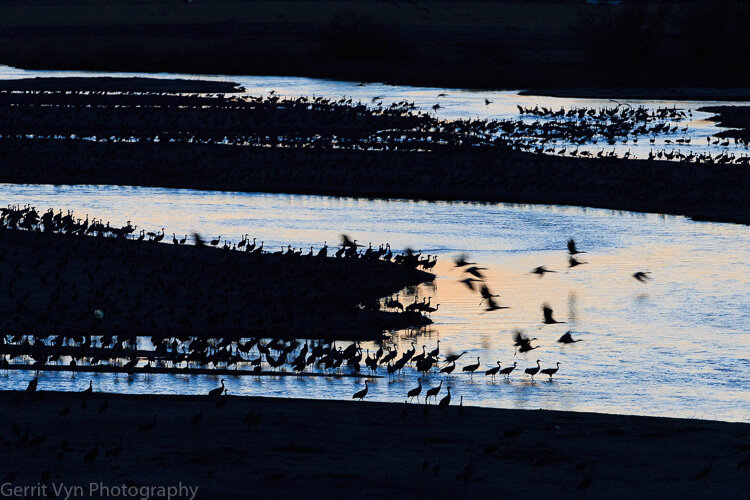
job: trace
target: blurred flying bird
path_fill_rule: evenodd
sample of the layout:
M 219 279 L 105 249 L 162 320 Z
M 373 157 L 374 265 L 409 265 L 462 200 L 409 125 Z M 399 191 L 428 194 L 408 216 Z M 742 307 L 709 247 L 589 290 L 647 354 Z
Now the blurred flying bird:
M 473 276 L 480 279 L 484 279 L 484 275 L 480 272 L 487 269 L 488 268 L 476 267 L 478 266 L 473 266 L 466 269 L 465 272 L 472 275 Z
M 569 344 L 578 342 L 582 341 L 579 339 L 575 339 L 575 340 L 572 338 L 571 331 L 564 333 L 558 340 L 559 343 Z
M 567 243 L 568 251 L 571 255 L 575 255 L 580 253 L 584 253 L 586 252 L 579 251 L 577 250 L 575 240 L 571 238 L 572 239 L 569 239 Z
M 553 318 L 553 309 L 546 304 L 545 303 L 542 307 L 544 317 L 543 321 L 545 324 L 549 324 L 566 323 L 564 322 L 558 321 Z
M 472 291 L 476 291 L 475 290 L 473 283 L 476 282 L 481 282 L 482 280 L 471 278 L 466 278 L 462 280 L 459 281 L 462 283 L 468 288 Z
M 454 261 L 455 267 L 462 267 L 468 265 L 474 265 L 477 263 L 467 261 L 468 255 L 464 254 L 461 254 L 454 258 Z
M 569 259 L 569 267 L 572 268 L 578 266 L 578 265 L 587 264 L 587 262 L 581 261 L 579 261 L 572 256 L 570 256 Z
M 531 273 L 539 275 L 541 277 L 543 277 L 545 273 L 554 273 L 557 271 L 549 270 L 544 266 L 539 266 L 532 270 Z
M 649 275 L 650 275 L 650 272 L 642 272 L 641 271 L 634 273 L 632 276 L 637 280 L 642 283 L 652 279 Z

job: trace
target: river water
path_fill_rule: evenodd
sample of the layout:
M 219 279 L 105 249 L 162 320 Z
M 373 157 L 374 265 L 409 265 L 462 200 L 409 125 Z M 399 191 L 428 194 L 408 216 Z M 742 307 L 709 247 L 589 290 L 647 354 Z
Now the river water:
M 454 373 L 443 385 L 451 384 L 454 401 L 464 398 L 464 404 L 506 408 L 551 409 L 689 417 L 735 421 L 750 421 L 750 229 L 746 226 L 692 221 L 683 217 L 554 206 L 425 202 L 107 186 L 0 185 L 1 203 L 32 204 L 42 211 L 49 207 L 75 210 L 81 216 L 101 217 L 117 225 L 130 220 L 149 231 L 165 227 L 169 238 L 174 231 L 179 237 L 197 231 L 208 237 L 224 236 L 236 241 L 246 232 L 273 251 L 286 244 L 305 249 L 338 242 L 340 233 L 347 233 L 361 242 L 390 243 L 394 249 L 410 247 L 439 257 L 434 284 L 417 288 L 416 293 L 440 306 L 430 330 L 394 333 L 393 341 L 402 353 L 413 341 L 431 351 L 440 339 L 441 353 L 466 351 L 456 371 L 480 357 L 482 369 L 519 362 L 509 381 L 492 379 L 478 371 L 473 377 Z M 41 373 L 40 389 L 83 389 L 93 377 L 95 390 L 154 393 L 202 393 L 219 384 L 215 376 L 134 375 Z M 229 394 L 349 399 L 364 383 L 356 379 L 276 377 L 228 377 Z M 452 266 L 452 257 L 463 252 L 486 269 L 487 283 L 506 309 L 487 313 L 479 303 L 481 299 L 459 281 L 466 276 Z M 395 380 L 373 379 L 368 399 L 403 402 L 407 391 L 416 386 L 417 373 L 409 369 Z M 525 355 L 514 355 L 510 331 L 520 327 L 541 347 Z M 522 370 L 540 359 L 543 369 L 560 362 L 560 371 L 551 382 L 540 376 L 532 383 Z M 23 388 L 32 376 L 31 372 L 0 372 L 0 388 Z M 567 268 L 566 240 L 575 238 L 587 264 L 571 269 Z M 561 325 L 542 325 L 541 304 L 549 303 Z M 583 342 L 564 346 L 555 341 L 568 329 Z M 541 264 L 557 272 L 541 278 L 529 272 Z M 638 271 L 651 271 L 652 281 L 640 284 L 631 275 Z M 444 378 L 431 374 L 425 385 L 435 386 Z M 366 342 L 362 348 L 373 350 L 378 346 Z

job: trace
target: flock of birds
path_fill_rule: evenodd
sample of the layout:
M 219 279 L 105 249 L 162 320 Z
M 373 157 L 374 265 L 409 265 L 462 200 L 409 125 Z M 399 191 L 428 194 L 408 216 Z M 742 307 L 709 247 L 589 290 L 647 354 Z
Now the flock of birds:
M 0 209 L 0 227 L 11 229 L 36 230 L 55 233 L 108 238 L 133 239 L 137 241 L 162 242 L 166 235 L 164 227 L 159 231 L 147 231 L 143 229 L 136 233 L 138 226 L 128 221 L 125 226 L 112 226 L 109 221 L 94 218 L 90 221 L 88 215 L 82 219 L 69 210 L 64 215 L 62 210 L 56 212 L 51 208 L 41 214 L 31 205 L 9 205 Z M 335 251 L 326 244 L 316 251 L 311 247 L 306 255 L 321 258 L 331 257 L 342 258 L 361 258 L 387 261 L 413 268 L 420 268 L 426 271 L 432 269 L 438 260 L 436 255 L 425 256 L 408 248 L 401 253 L 394 253 L 387 242 L 374 248 L 371 241 L 367 247 L 343 234 L 341 244 Z M 200 246 L 208 245 L 221 248 L 226 251 L 238 251 L 257 254 L 273 253 L 264 248 L 264 241 L 257 243 L 256 237 L 251 240 L 247 234 L 243 235 L 238 242 L 233 242 L 220 235 L 207 241 L 195 232 L 191 237 L 194 244 Z M 303 249 L 289 245 L 280 247 L 276 254 L 303 255 Z M 171 240 L 174 245 L 187 245 L 188 235 L 178 238 L 173 232 Z
M 440 359 L 440 343 L 438 339 L 436 348 L 427 353 L 426 346 L 422 346 L 422 353 L 416 356 L 413 341 L 411 349 L 405 352 L 393 366 L 397 370 L 410 362 L 414 363 L 417 371 L 426 375 L 435 366 L 439 372 L 448 376 L 456 369 L 456 363 L 467 351 L 456 354 L 449 354 Z M 454 268 L 461 269 L 466 277 L 460 280 L 471 292 L 478 292 L 481 296 L 480 306 L 486 302 L 486 311 L 490 312 L 509 308 L 498 304 L 498 294 L 493 293 L 487 284 L 483 273 L 486 269 L 468 260 L 468 256 L 461 254 L 454 259 Z M 540 347 L 531 343 L 538 339 L 528 337 L 520 330 L 516 329 L 513 333 L 514 355 L 518 353 L 524 354 Z M 524 373 L 529 376 L 532 384 L 536 375 L 540 374 L 548 376 L 550 381 L 559 370 L 562 363 L 556 362 L 553 367 L 541 368 L 541 360 L 537 359 L 536 364 L 525 368 Z M 504 367 L 500 361 L 496 361 L 496 366 L 492 366 L 483 371 L 485 375 L 494 379 L 498 374 L 508 379 L 518 365 L 517 361 Z M 569 269 L 588 263 L 579 259 L 579 254 L 586 253 L 578 249 L 575 240 L 571 238 L 567 243 Z M 553 310 L 546 302 L 542 307 L 542 323 L 546 325 L 566 323 L 555 319 Z M 471 376 L 481 368 L 481 358 L 477 357 L 476 362 L 461 367 L 461 372 Z M 421 376 L 418 380 L 418 386 L 408 392 L 407 397 L 410 401 L 419 397 L 423 389 L 422 383 L 425 379 Z M 573 338 L 572 331 L 567 331 L 556 341 L 562 344 L 574 344 L 582 340 Z M 425 394 L 426 404 L 431 397 L 435 398 L 442 390 L 443 380 L 438 385 L 427 390 Z M 644 283 L 652 279 L 649 271 L 637 271 L 632 276 L 635 280 Z M 542 278 L 545 274 L 557 272 L 544 266 L 538 266 L 530 272 Z M 369 389 L 366 383 L 365 388 L 352 395 L 353 399 L 365 399 Z M 386 307 L 403 307 L 397 298 L 386 300 Z M 450 386 L 447 387 L 448 393 L 441 401 L 441 406 L 450 404 Z M 388 363 L 397 356 L 394 349 L 383 359 Z M 372 370 L 377 368 L 377 364 L 373 365 L 368 353 L 366 364 Z M 378 352 L 374 361 L 380 358 Z M 417 304 L 416 296 L 413 305 Z
M 714 154 L 709 151 L 697 153 L 690 151 L 686 154 L 675 148 L 700 144 L 691 137 L 686 135 L 690 126 L 679 123 L 693 117 L 692 110 L 682 110 L 675 107 L 660 107 L 656 109 L 619 104 L 612 107 L 587 108 L 583 107 L 554 109 L 536 106 L 532 108 L 518 106 L 521 120 L 509 120 L 502 122 L 500 136 L 512 142 L 514 147 L 535 153 L 584 158 L 615 158 L 619 156 L 616 150 L 607 151 L 606 146 L 639 145 L 639 141 L 651 145 L 648 160 L 665 160 L 689 163 L 750 165 L 750 155 L 744 154 L 738 155 L 727 148 L 731 147 L 748 149 L 750 145 L 740 138 L 707 137 L 705 145 L 723 148 L 720 153 Z M 665 138 L 662 143 L 669 148 L 653 150 L 658 137 L 682 134 L 676 138 Z M 595 153 L 590 150 L 600 144 L 606 145 Z M 631 158 L 630 150 L 622 154 L 622 158 Z
M 42 368 L 47 364 L 69 356 L 71 365 L 79 363 L 98 364 L 104 362 L 120 367 L 132 375 L 141 363 L 179 368 L 200 367 L 231 368 L 249 365 L 254 373 L 283 370 L 286 365 L 295 373 L 304 374 L 312 370 L 332 375 L 344 372 L 358 374 L 364 369 L 373 377 L 381 368 L 391 378 L 410 368 L 419 374 L 418 385 L 406 393 L 409 400 L 418 399 L 430 374 L 434 372 L 449 377 L 457 368 L 457 362 L 468 352 L 441 354 L 439 339 L 434 349 L 427 351 L 425 344 L 419 354 L 413 341 L 409 349 L 399 354 L 397 346 L 382 343 L 372 354 L 357 341 L 344 346 L 334 341 L 309 341 L 255 338 L 239 339 L 222 338 L 210 339 L 186 336 L 182 338 L 151 337 L 151 350 L 139 350 L 136 335 L 81 335 L 77 338 L 16 335 L 0 336 L 0 368 L 9 368 L 9 359 L 29 357 L 33 360 L 32 368 Z M 10 206 L 0 209 L 0 223 L 4 228 L 47 231 L 104 238 L 133 238 L 158 243 L 165 239 L 165 231 L 146 233 L 130 223 L 119 228 L 99 220 L 82 220 L 67 212 L 48 210 L 40 215 L 33 206 Z M 355 258 L 385 260 L 430 271 L 437 263 L 437 257 L 410 250 L 395 255 L 388 244 L 374 248 L 371 243 L 367 248 L 343 234 L 341 245 L 335 252 L 325 245 L 316 252 L 311 248 L 308 255 L 316 257 Z M 461 283 L 481 296 L 480 305 L 488 312 L 505 309 L 485 280 L 484 268 L 460 254 L 454 260 L 454 268 L 462 273 Z M 417 295 L 405 305 L 398 295 L 384 298 L 375 305 L 362 305 L 378 309 L 431 314 L 437 311 L 440 304 L 433 305 L 430 297 L 420 300 Z M 225 251 L 264 252 L 264 245 L 244 234 L 236 244 L 219 236 L 206 242 L 196 235 L 196 245 L 222 246 Z M 499 375 L 508 379 L 518 366 L 518 361 L 505 365 L 499 361 L 483 370 L 478 356 L 476 362 L 461 366 L 460 373 L 470 375 L 484 371 L 485 376 L 494 378 Z M 541 360 L 523 370 L 532 382 L 540 374 L 552 379 L 562 364 L 556 361 L 553 366 L 542 367 Z M 540 347 L 520 330 L 513 332 L 514 355 L 527 353 Z M 567 241 L 568 264 L 570 268 L 586 264 L 574 240 Z M 542 304 L 542 323 L 547 325 L 565 323 L 555 319 L 552 307 Z M 425 389 L 425 402 L 436 398 L 443 390 L 443 380 L 437 386 Z M 557 340 L 564 345 L 580 342 L 569 330 Z M 529 271 L 541 277 L 555 271 L 542 265 Z M 633 274 L 634 279 L 644 283 L 652 278 L 648 272 L 640 271 Z M 286 246 L 276 253 L 299 254 L 303 251 Z M 172 245 L 185 245 L 187 236 L 180 238 L 172 234 Z M 365 399 L 369 389 L 367 385 L 354 395 L 355 399 Z M 451 396 L 449 385 L 440 404 L 449 405 Z M 222 393 L 228 391 L 222 384 Z
M 631 151 L 620 153 L 615 146 L 645 144 L 656 145 L 657 138 L 663 137 L 664 148 L 649 151 L 648 159 L 670 160 L 691 163 L 750 165 L 750 155 L 736 151 L 750 147 L 744 140 L 708 137 L 705 145 L 723 148 L 720 152 L 693 152 L 690 148 L 699 142 L 687 134 L 690 126 L 680 123 L 692 118 L 692 111 L 671 107 L 649 108 L 619 103 L 615 106 L 560 108 L 518 106 L 519 119 L 462 119 L 442 120 L 426 112 L 419 111 L 414 103 L 404 100 L 385 105 L 382 96 L 374 96 L 368 104 L 348 98 L 333 99 L 318 97 L 283 98 L 272 91 L 269 96 L 211 94 L 173 95 L 159 93 L 53 92 L 26 91 L 12 93 L 0 92 L 0 106 L 8 100 L 7 123 L 0 123 L 0 137 L 24 140 L 83 140 L 101 142 L 155 142 L 235 145 L 284 148 L 345 149 L 394 151 L 427 151 L 443 147 L 492 146 L 540 154 L 584 158 L 631 158 Z M 430 108 L 436 112 L 443 107 L 439 102 Z M 248 129 L 248 114 L 253 117 L 253 126 Z M 46 105 L 38 107 L 35 98 Z M 684 154 L 679 147 L 690 150 Z

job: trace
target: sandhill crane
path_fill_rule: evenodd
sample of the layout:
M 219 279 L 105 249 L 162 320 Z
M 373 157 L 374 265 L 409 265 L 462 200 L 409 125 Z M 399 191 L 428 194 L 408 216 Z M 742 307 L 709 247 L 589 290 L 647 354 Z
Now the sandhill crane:
M 544 317 L 543 322 L 545 324 L 551 324 L 566 323 L 564 322 L 558 321 L 553 318 L 553 309 L 549 305 L 545 304 L 542 307 Z
M 497 361 L 497 366 L 489 369 L 485 371 L 485 375 L 488 376 L 492 376 L 493 380 L 499 371 L 501 367 L 501 365 L 500 361 Z
M 475 364 L 464 366 L 462 369 L 463 372 L 467 372 L 471 374 L 473 377 L 473 372 L 477 370 L 479 368 L 480 364 L 480 359 L 481 358 L 477 357 L 477 363 Z
M 532 380 L 533 380 L 534 376 L 535 375 L 539 372 L 540 368 L 540 360 L 537 360 L 537 365 L 536 367 L 526 368 L 525 371 L 526 374 L 530 375 Z
M 471 278 L 466 278 L 459 281 L 464 284 L 469 290 L 474 291 L 475 291 L 474 284 L 472 283 L 476 282 L 480 282 L 483 280 Z
M 447 389 L 447 395 L 443 397 L 440 401 L 438 405 L 440 409 L 447 408 L 450 404 L 451 399 L 450 386 L 448 386 Z
M 487 285 L 483 283 L 480 288 L 480 293 L 482 297 L 482 302 L 481 300 L 480 305 L 486 300 L 491 300 L 495 297 L 499 297 L 501 295 L 497 294 L 492 294 L 490 290 Z
M 429 389 L 426 394 L 425 400 L 428 402 L 430 397 L 436 398 L 440 391 L 442 386 L 443 381 L 441 380 L 439 385 L 436 387 Z
M 385 301 L 384 305 L 389 308 L 394 309 L 398 309 L 403 312 L 404 308 L 403 304 L 399 301 L 399 295 L 397 294 L 394 299 L 389 299 Z
M 558 343 L 569 344 L 578 342 L 582 341 L 579 339 L 573 339 L 571 333 L 573 332 L 569 331 L 565 333 L 558 339 Z
M 557 271 L 550 270 L 548 269 L 544 266 L 539 266 L 537 267 L 531 271 L 532 274 L 536 274 L 540 276 L 538 277 L 543 277 L 545 273 L 554 273 Z
M 420 394 L 422 390 L 421 378 L 422 377 L 418 378 L 418 386 L 408 391 L 407 396 L 411 402 L 415 396 L 417 398 L 419 403 L 419 394 Z
M 533 347 L 531 345 L 531 341 L 536 340 L 536 338 L 530 338 L 524 335 L 522 331 L 516 328 L 513 333 L 514 346 L 516 347 L 519 352 L 524 353 L 532 350 L 537 348 L 539 346 Z
M 477 263 L 467 261 L 468 256 L 466 254 L 462 254 L 454 258 L 454 262 L 455 266 L 453 267 L 463 267 L 469 265 L 474 265 Z
M 509 379 L 509 375 L 513 372 L 517 365 L 517 362 L 514 362 L 513 365 L 502 369 L 499 373 Z
M 444 362 L 447 363 L 454 363 L 468 351 L 464 351 L 459 354 L 455 354 L 446 356 Z
M 211 398 L 217 398 L 222 395 L 225 389 L 225 384 L 224 386 L 225 379 L 222 378 L 220 382 L 221 382 L 221 386 L 213 389 L 209 391 L 208 396 Z
M 643 283 L 653 278 L 649 277 L 650 273 L 651 272 L 642 272 L 640 271 L 635 273 L 632 276 L 638 281 Z
M 449 365 L 445 366 L 441 369 L 440 368 L 440 373 L 445 373 L 448 375 L 454 371 L 456 366 L 455 362 L 451 362 Z
M 81 394 L 81 398 L 84 398 L 89 396 L 93 391 L 93 387 L 91 379 L 89 385 Z
M 571 239 L 568 240 L 567 245 L 568 251 L 570 255 L 575 255 L 580 253 L 584 253 L 586 252 L 578 251 L 577 249 L 575 240 L 571 238 Z
M 358 399 L 361 401 L 364 399 L 368 392 L 368 383 L 369 382 L 365 381 L 365 388 L 353 394 L 352 399 Z
M 552 379 L 552 376 L 559 370 L 560 362 L 557 362 L 555 368 L 548 368 L 541 370 L 541 373 L 549 376 L 550 379 Z
M 487 299 L 488 305 L 486 309 L 485 310 L 489 312 L 502 309 L 508 309 L 511 307 L 505 306 L 501 306 L 491 297 Z
M 438 338 L 436 348 L 429 352 L 429 357 L 436 358 L 439 356 L 440 349 L 439 344 L 440 346 L 440 341 Z
M 468 268 L 463 272 L 465 272 L 479 279 L 484 279 L 484 274 L 480 271 L 487 270 L 487 268 L 473 266 Z
M 580 261 L 576 259 L 572 256 L 570 256 L 569 259 L 569 267 L 571 268 L 576 267 L 580 265 L 586 264 L 588 263 L 584 261 Z
M 210 243 L 213 246 L 217 246 L 221 241 L 221 235 L 220 235 L 215 239 L 211 240 Z
M 38 387 L 39 371 L 36 371 L 35 376 L 28 384 L 26 389 L 25 390 L 25 394 L 28 395 L 35 393 Z

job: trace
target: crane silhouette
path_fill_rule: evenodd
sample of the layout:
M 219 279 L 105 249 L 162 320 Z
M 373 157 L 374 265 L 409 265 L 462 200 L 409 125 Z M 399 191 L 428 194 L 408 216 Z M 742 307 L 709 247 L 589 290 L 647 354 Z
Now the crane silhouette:
M 472 376 L 473 376 L 473 372 L 477 370 L 479 368 L 480 364 L 480 359 L 481 358 L 477 357 L 477 362 L 478 363 L 465 366 L 462 369 L 463 372 L 467 372 Z
M 559 370 L 560 362 L 557 362 L 555 368 L 548 368 L 541 370 L 541 374 L 548 375 L 551 381 L 553 375 Z
M 422 390 L 421 378 L 422 377 L 418 378 L 418 386 L 408 391 L 407 396 L 408 397 L 409 397 L 410 402 L 412 401 L 414 397 L 416 397 L 419 403 L 419 396 Z
M 364 399 L 368 392 L 368 383 L 369 382 L 365 381 L 365 388 L 357 392 L 352 395 L 352 399 L 359 399 L 360 401 L 364 400 Z
M 533 380 L 535 375 L 540 371 L 540 360 L 537 360 L 537 366 L 535 367 L 527 368 L 525 369 L 525 373 L 531 376 L 532 381 Z
M 542 306 L 543 316 L 543 324 L 553 324 L 566 323 L 564 322 L 558 321 L 553 318 L 553 309 L 549 305 L 545 304 Z

